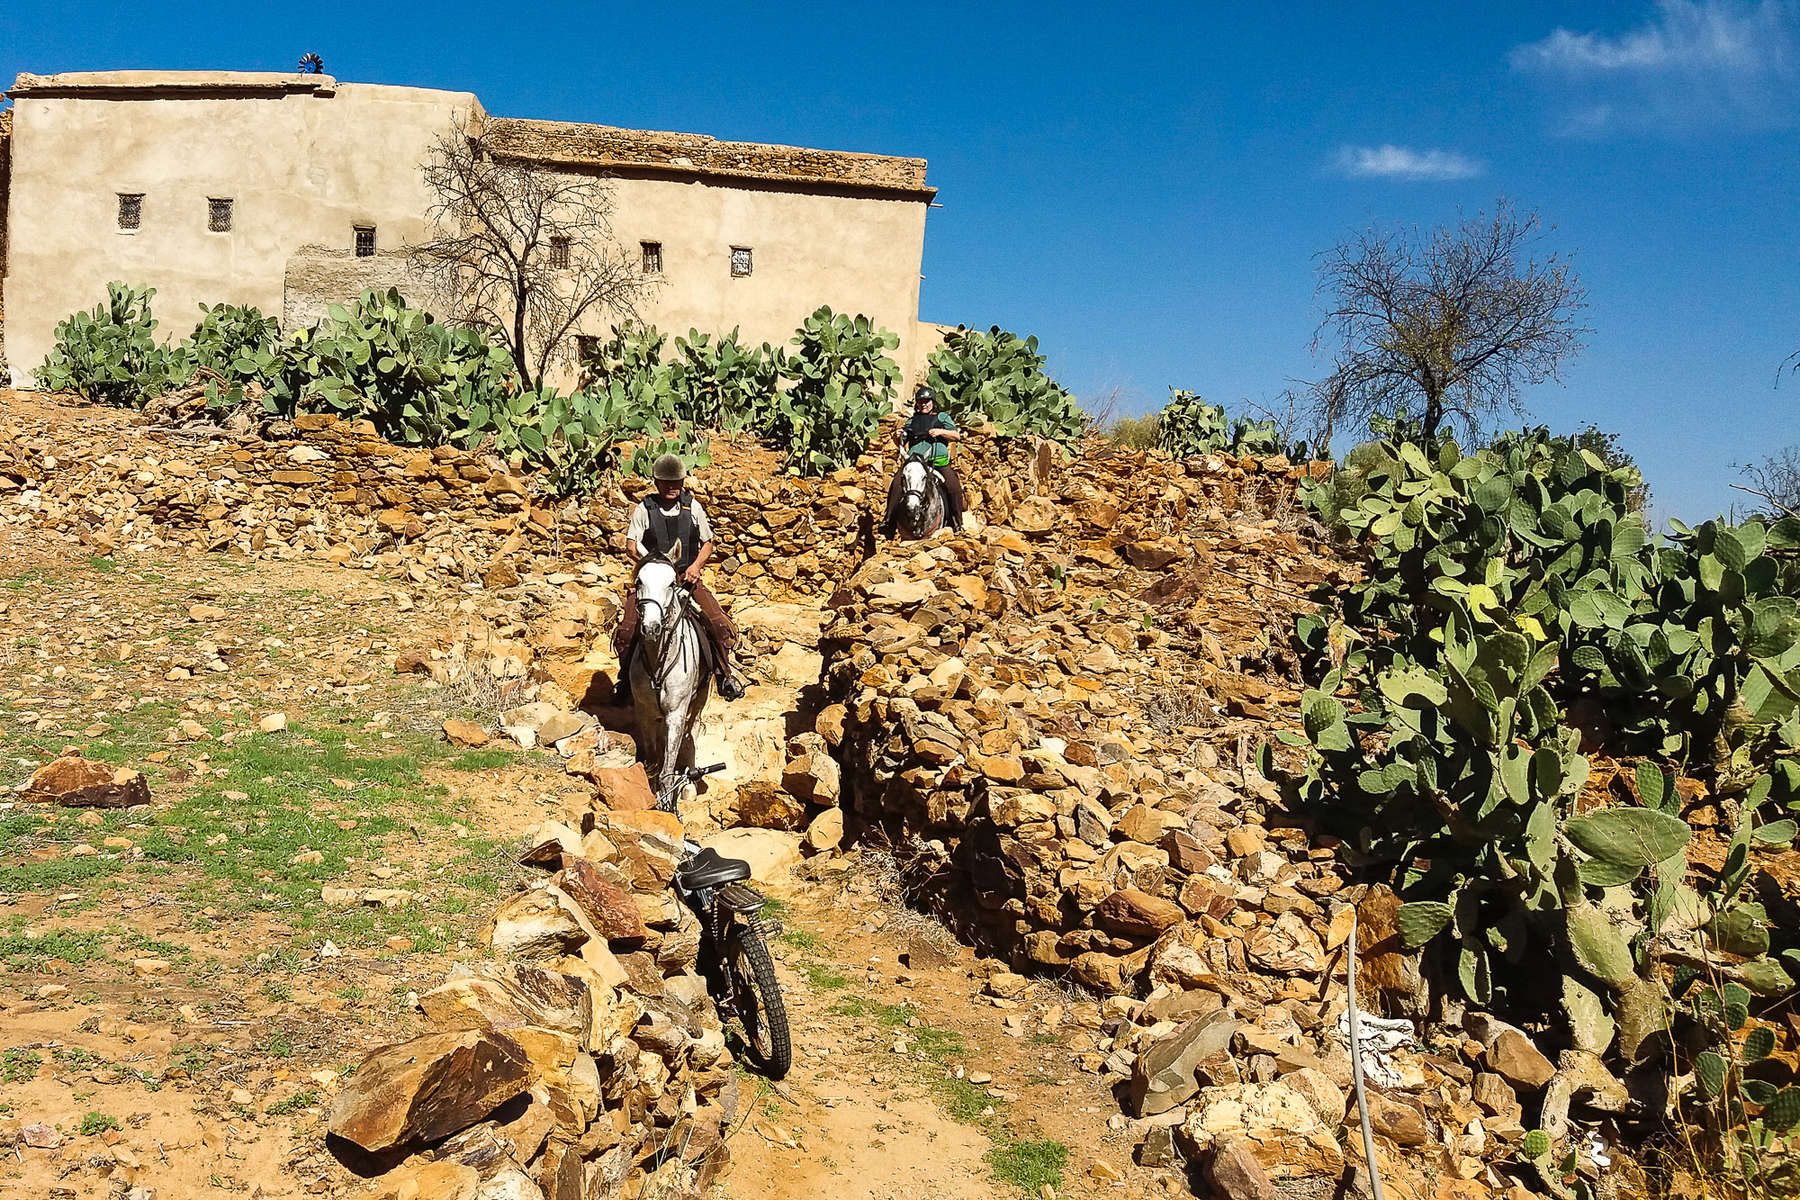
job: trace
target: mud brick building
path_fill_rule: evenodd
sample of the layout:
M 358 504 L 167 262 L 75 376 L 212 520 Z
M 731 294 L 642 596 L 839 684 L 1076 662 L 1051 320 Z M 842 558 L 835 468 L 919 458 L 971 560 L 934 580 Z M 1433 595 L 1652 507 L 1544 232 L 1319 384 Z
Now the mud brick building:
M 644 316 L 669 332 L 739 330 L 748 341 L 783 341 L 818 304 L 867 315 L 901 336 L 900 364 L 914 374 L 933 331 L 919 331 L 917 306 L 926 212 L 934 194 L 921 159 L 721 141 L 706 136 L 489 116 L 471 93 L 341 82 L 329 76 L 262 73 L 122 71 L 19 76 L 11 90 L 10 129 L 0 125 L 0 239 L 6 356 L 16 385 L 46 356 L 58 320 L 104 299 L 109 280 L 154 286 L 161 336 L 184 337 L 204 303 L 254 304 L 291 328 L 309 325 L 332 303 L 371 287 L 410 287 L 403 248 L 426 237 L 429 196 L 419 169 L 430 146 L 457 121 L 480 130 L 492 150 L 571 173 L 606 176 L 614 189 L 613 232 L 642 271 L 656 279 Z M 604 336 L 613 318 L 595 312 L 581 336 Z

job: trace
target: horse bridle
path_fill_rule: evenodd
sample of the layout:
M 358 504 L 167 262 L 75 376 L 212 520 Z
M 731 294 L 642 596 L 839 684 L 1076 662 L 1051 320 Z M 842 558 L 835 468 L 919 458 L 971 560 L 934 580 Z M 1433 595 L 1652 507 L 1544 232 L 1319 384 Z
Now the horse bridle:
M 931 465 L 922 458 L 912 457 L 903 463 L 901 468 L 902 488 L 902 495 L 909 498 L 913 496 L 919 497 L 921 508 L 925 504 L 929 489 L 933 484 L 933 473 Z M 907 483 L 906 466 L 917 461 L 921 466 L 925 482 L 920 488 L 914 489 Z
M 668 618 L 662 625 L 663 632 L 658 642 L 659 651 L 663 647 L 681 622 L 691 619 L 692 611 L 687 599 L 691 594 L 691 585 L 684 584 L 678 575 L 674 590 L 674 612 L 667 614 Z M 651 675 L 651 681 L 659 700 L 676 665 L 667 655 L 659 654 L 657 668 Z M 640 611 L 652 608 L 661 610 L 662 604 L 639 596 Z M 641 616 L 640 621 L 644 624 L 651 624 Z

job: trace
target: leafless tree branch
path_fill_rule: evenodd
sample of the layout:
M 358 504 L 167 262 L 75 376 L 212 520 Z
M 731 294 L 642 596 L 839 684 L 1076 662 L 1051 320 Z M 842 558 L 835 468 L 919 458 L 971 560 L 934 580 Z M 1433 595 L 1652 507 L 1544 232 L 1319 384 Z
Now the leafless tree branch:
M 445 317 L 458 323 L 486 327 L 506 346 L 526 388 L 540 387 L 548 367 L 568 353 L 568 337 L 590 311 L 606 311 L 614 323 L 636 318 L 650 286 L 615 238 L 611 226 L 613 191 L 605 179 L 557 172 L 541 164 L 493 155 L 483 141 L 479 127 L 459 121 L 433 144 L 421 169 L 434 200 L 427 214 L 435 233 L 426 242 L 406 247 L 411 264 L 451 306 Z
M 1451 422 L 1473 437 L 1496 411 L 1522 412 L 1518 394 L 1523 386 L 1559 379 L 1562 362 L 1578 353 L 1589 330 L 1578 322 L 1587 297 L 1568 260 L 1554 253 L 1540 260 L 1530 253 L 1542 235 L 1536 213 L 1521 213 L 1502 198 L 1491 217 L 1480 213 L 1422 239 L 1416 231 L 1365 230 L 1321 255 L 1319 291 L 1330 305 L 1313 339 L 1314 352 L 1333 347 L 1333 370 L 1312 388 L 1312 405 L 1327 439 L 1333 429 L 1407 411 L 1419 418 L 1428 437 Z

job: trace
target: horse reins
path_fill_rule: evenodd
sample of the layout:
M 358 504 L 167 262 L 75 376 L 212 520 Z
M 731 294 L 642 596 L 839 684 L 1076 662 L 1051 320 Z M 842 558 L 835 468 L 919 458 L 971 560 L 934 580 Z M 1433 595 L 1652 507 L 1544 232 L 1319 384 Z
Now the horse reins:
M 678 663 L 667 656 L 659 656 L 656 669 L 649 672 L 658 709 L 666 715 L 668 710 L 662 708 L 662 698 L 669 679 Z M 676 589 L 677 599 L 675 603 L 676 615 L 672 623 L 667 626 L 662 642 L 665 646 L 668 639 L 676 634 L 682 624 L 695 620 L 692 610 L 678 598 L 682 590 L 678 584 Z M 640 608 L 662 608 L 660 602 L 639 598 Z M 644 653 L 645 647 L 640 646 L 639 653 Z

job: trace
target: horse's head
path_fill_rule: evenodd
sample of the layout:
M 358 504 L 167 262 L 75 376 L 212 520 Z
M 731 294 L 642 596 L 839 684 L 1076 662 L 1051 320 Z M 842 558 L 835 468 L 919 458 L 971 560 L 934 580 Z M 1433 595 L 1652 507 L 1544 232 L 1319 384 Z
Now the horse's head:
M 901 475 L 902 501 L 909 523 L 916 524 L 922 518 L 926 508 L 931 477 L 924 460 L 913 456 L 902 465 Z
M 679 602 L 676 571 L 673 565 L 659 560 L 651 560 L 643 563 L 637 572 L 636 589 L 643 637 L 652 644 L 659 645 L 674 622 Z

